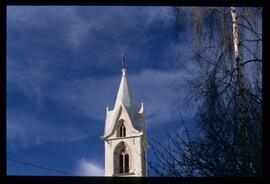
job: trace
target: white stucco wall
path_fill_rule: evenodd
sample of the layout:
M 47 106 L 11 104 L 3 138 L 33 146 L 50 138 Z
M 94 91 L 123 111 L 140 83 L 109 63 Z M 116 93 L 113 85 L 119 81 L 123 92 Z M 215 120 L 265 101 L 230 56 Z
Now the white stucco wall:
M 126 143 L 130 150 L 131 151 L 130 156 L 130 173 L 134 173 L 135 176 L 143 176 L 144 174 L 142 168 L 142 167 L 146 167 L 142 165 L 143 161 L 141 155 L 139 155 L 144 153 L 141 153 L 141 146 L 142 136 L 138 136 L 136 137 L 128 137 L 117 139 L 106 141 L 105 142 L 105 176 L 113 176 L 114 172 L 114 151 L 118 144 L 122 142 L 123 141 Z

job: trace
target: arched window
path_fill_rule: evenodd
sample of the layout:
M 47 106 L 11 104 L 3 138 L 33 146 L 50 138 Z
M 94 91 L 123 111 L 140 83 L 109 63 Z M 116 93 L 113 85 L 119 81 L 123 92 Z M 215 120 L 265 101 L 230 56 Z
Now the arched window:
M 116 146 L 116 147 L 114 151 L 114 156 L 113 160 L 114 174 L 117 175 L 125 174 L 130 173 L 133 167 L 132 166 L 132 157 L 130 149 L 127 144 L 123 141 Z
M 126 137 L 126 129 L 123 123 L 120 127 L 119 133 L 120 137 Z
M 120 153 L 119 158 L 119 173 L 129 173 L 129 156 L 127 152 L 125 151 L 127 150 L 124 150 Z

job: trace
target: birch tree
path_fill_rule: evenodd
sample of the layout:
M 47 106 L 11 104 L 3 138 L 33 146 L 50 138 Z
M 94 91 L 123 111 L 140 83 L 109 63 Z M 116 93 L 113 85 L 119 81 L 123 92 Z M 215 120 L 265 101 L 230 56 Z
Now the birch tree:
M 163 145 L 152 139 L 152 149 L 159 162 L 149 164 L 155 174 L 166 176 L 248 176 L 261 175 L 262 123 L 262 101 L 261 90 L 262 82 L 261 78 L 262 58 L 262 21 L 261 16 L 262 12 L 262 8 L 212 7 L 210 8 L 175 8 L 176 15 L 182 14 L 186 14 L 186 25 L 193 29 L 193 43 L 192 47 L 195 57 L 195 61 L 200 70 L 198 74 L 189 81 L 191 92 L 189 98 L 200 102 L 197 114 L 197 121 L 201 136 L 191 134 L 189 130 L 185 126 L 185 136 L 181 137 L 178 133 L 168 134 L 168 145 Z M 182 118 L 180 122 L 185 123 Z M 181 117 L 180 111 L 178 116 Z

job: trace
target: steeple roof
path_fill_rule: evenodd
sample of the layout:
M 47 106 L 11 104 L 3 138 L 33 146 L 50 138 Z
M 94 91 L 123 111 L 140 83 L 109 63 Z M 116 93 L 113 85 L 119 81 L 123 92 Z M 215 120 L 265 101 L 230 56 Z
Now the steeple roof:
M 122 70 L 122 77 L 118 91 L 118 92 L 115 104 L 115 108 L 122 104 L 125 105 L 126 108 L 129 108 L 136 107 L 134 103 L 134 102 L 130 89 L 128 85 L 127 78 L 126 70 L 124 67 Z

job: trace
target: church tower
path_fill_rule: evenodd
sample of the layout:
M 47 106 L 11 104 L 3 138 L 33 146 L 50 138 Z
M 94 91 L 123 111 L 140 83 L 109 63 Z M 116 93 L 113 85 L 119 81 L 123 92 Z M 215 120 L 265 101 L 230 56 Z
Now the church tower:
M 147 176 L 146 153 L 147 144 L 146 139 L 146 132 L 144 116 L 144 112 L 143 103 L 139 109 L 135 104 L 130 89 L 128 85 L 124 56 L 122 54 L 122 76 L 115 103 L 114 107 L 111 111 L 107 106 L 106 114 L 105 127 L 105 131 L 102 137 L 105 143 L 105 176 Z

